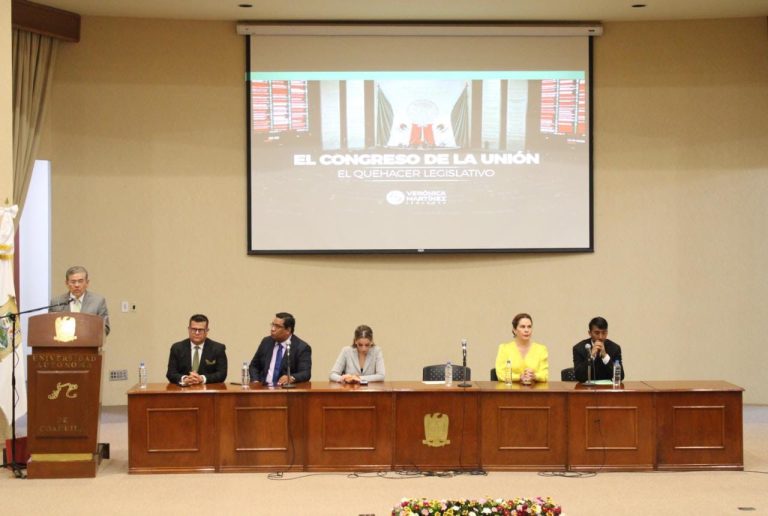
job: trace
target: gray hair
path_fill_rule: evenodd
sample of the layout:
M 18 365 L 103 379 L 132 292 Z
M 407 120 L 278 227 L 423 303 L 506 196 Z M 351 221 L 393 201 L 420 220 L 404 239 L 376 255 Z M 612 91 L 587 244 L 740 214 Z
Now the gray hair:
M 78 266 L 73 266 L 66 270 L 65 280 L 69 280 L 70 276 L 75 275 L 73 274 L 83 273 L 85 274 L 85 278 L 88 279 L 88 272 L 86 268 L 82 266 L 76 265 Z

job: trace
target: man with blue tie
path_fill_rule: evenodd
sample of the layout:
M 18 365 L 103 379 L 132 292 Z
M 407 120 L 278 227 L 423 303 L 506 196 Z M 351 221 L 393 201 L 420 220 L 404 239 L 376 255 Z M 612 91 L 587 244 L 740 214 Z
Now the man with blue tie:
M 311 377 L 311 348 L 308 344 L 293 333 L 295 328 L 295 319 L 290 313 L 282 312 L 276 314 L 271 324 L 270 336 L 263 338 L 250 364 L 249 369 L 251 379 L 266 385 L 282 385 L 309 381 Z M 288 375 L 288 364 L 290 360 L 290 379 Z
M 171 346 L 166 377 L 169 382 L 185 386 L 204 384 L 222 383 L 226 380 L 228 366 L 225 345 L 207 338 L 209 330 L 207 317 L 202 314 L 196 314 L 190 317 L 188 328 L 189 338 L 176 343 Z

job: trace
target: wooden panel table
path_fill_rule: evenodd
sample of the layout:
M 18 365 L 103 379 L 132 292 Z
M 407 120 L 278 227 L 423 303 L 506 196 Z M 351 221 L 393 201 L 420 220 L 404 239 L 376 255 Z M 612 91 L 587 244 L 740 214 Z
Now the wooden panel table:
M 361 386 L 347 386 L 329 382 L 303 383 L 290 390 L 253 385 L 247 388 L 223 384 L 187 387 L 154 383 L 143 389 L 134 386 L 128 393 L 129 415 L 129 473 L 200 471 L 333 471 L 406 469 L 429 470 L 562 470 L 743 469 L 741 388 L 725 382 L 626 382 L 619 388 L 562 382 L 508 386 L 494 382 L 472 382 L 472 387 L 429 385 L 419 382 L 384 382 Z
M 250 471 L 257 470 L 280 471 L 303 470 L 306 459 L 305 413 L 306 409 L 306 400 L 304 396 L 295 396 L 289 390 L 262 388 L 254 389 L 237 386 L 229 386 L 218 398 L 216 411 L 219 431 L 218 441 L 219 471 Z
M 743 470 L 743 451 L 742 388 L 720 381 L 654 381 L 645 383 L 656 391 L 656 422 L 658 447 L 657 452 L 657 468 L 664 470 L 689 470 L 712 469 Z
M 421 382 L 398 382 L 389 384 L 394 391 L 395 414 L 392 419 L 395 429 L 395 445 L 394 468 L 412 470 L 473 470 L 480 468 L 479 451 L 479 390 L 475 387 L 468 388 L 440 385 L 426 385 Z
M 306 395 L 307 417 L 306 444 L 307 448 L 306 469 L 312 471 L 386 470 L 391 468 L 393 448 L 392 423 L 393 403 L 392 392 L 381 382 L 367 386 L 314 383 L 310 394 Z
M 482 425 L 481 460 L 484 470 L 564 470 L 567 466 L 567 407 L 565 394 L 573 390 L 574 383 L 554 382 L 536 384 L 529 386 L 519 384 L 507 385 L 495 382 L 481 382 L 481 417 Z
M 167 384 L 149 384 L 146 389 L 133 388 L 128 394 L 129 473 L 164 472 L 214 471 L 217 467 L 217 440 L 219 435 L 215 412 L 216 393 L 226 391 L 226 386 L 219 384 L 187 389 Z
M 600 469 L 623 470 L 653 470 L 655 461 L 654 389 L 641 382 L 625 382 L 621 388 L 615 389 L 610 385 L 589 386 L 577 384 L 568 397 L 568 462 L 570 470 L 591 470 Z

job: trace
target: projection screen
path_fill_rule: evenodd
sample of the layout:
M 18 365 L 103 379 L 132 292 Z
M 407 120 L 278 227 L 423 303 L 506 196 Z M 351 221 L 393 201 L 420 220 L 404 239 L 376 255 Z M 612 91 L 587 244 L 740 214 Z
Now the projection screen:
M 348 253 L 592 251 L 591 88 L 591 44 L 589 36 L 525 37 L 247 36 L 246 96 L 248 107 L 248 253 Z

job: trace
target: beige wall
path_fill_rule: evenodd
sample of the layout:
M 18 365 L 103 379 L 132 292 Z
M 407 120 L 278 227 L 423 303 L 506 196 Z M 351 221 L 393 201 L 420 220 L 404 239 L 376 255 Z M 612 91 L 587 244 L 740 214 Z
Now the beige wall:
M 41 148 L 53 169 L 55 292 L 62 290 L 65 267 L 80 262 L 91 269 L 92 289 L 108 296 L 114 327 L 106 348 L 106 369 L 128 368 L 133 383 L 138 361 L 147 360 L 151 381 L 163 381 L 169 344 L 186 336 L 187 316 L 200 310 L 211 317 L 211 338 L 227 343 L 231 381 L 238 381 L 238 364 L 250 358 L 276 310 L 290 310 L 297 316 L 297 333 L 314 345 L 314 378 L 323 382 L 340 348 L 349 343 L 355 325 L 370 323 L 386 358 L 390 380 L 419 379 L 421 365 L 460 359 L 459 338 L 468 337 L 475 379 L 486 379 L 499 342 L 510 338 L 510 320 L 518 310 L 533 313 L 536 339 L 549 346 L 552 377 L 571 364 L 571 346 L 585 334 L 588 319 L 599 314 L 609 318 L 612 337 L 623 345 L 629 379 L 724 379 L 746 387 L 746 401 L 768 404 L 768 387 L 763 379 L 767 281 L 763 268 L 768 261 L 765 233 L 768 177 L 768 43 L 765 19 L 606 24 L 604 36 L 595 39 L 595 252 L 590 254 L 524 255 L 254 257 L 246 255 L 244 44 L 231 23 L 83 18 L 82 43 L 60 47 L 47 131 Z M 104 404 L 125 404 L 127 383 L 105 383 Z M 136 313 L 120 314 L 121 299 L 137 304 Z

